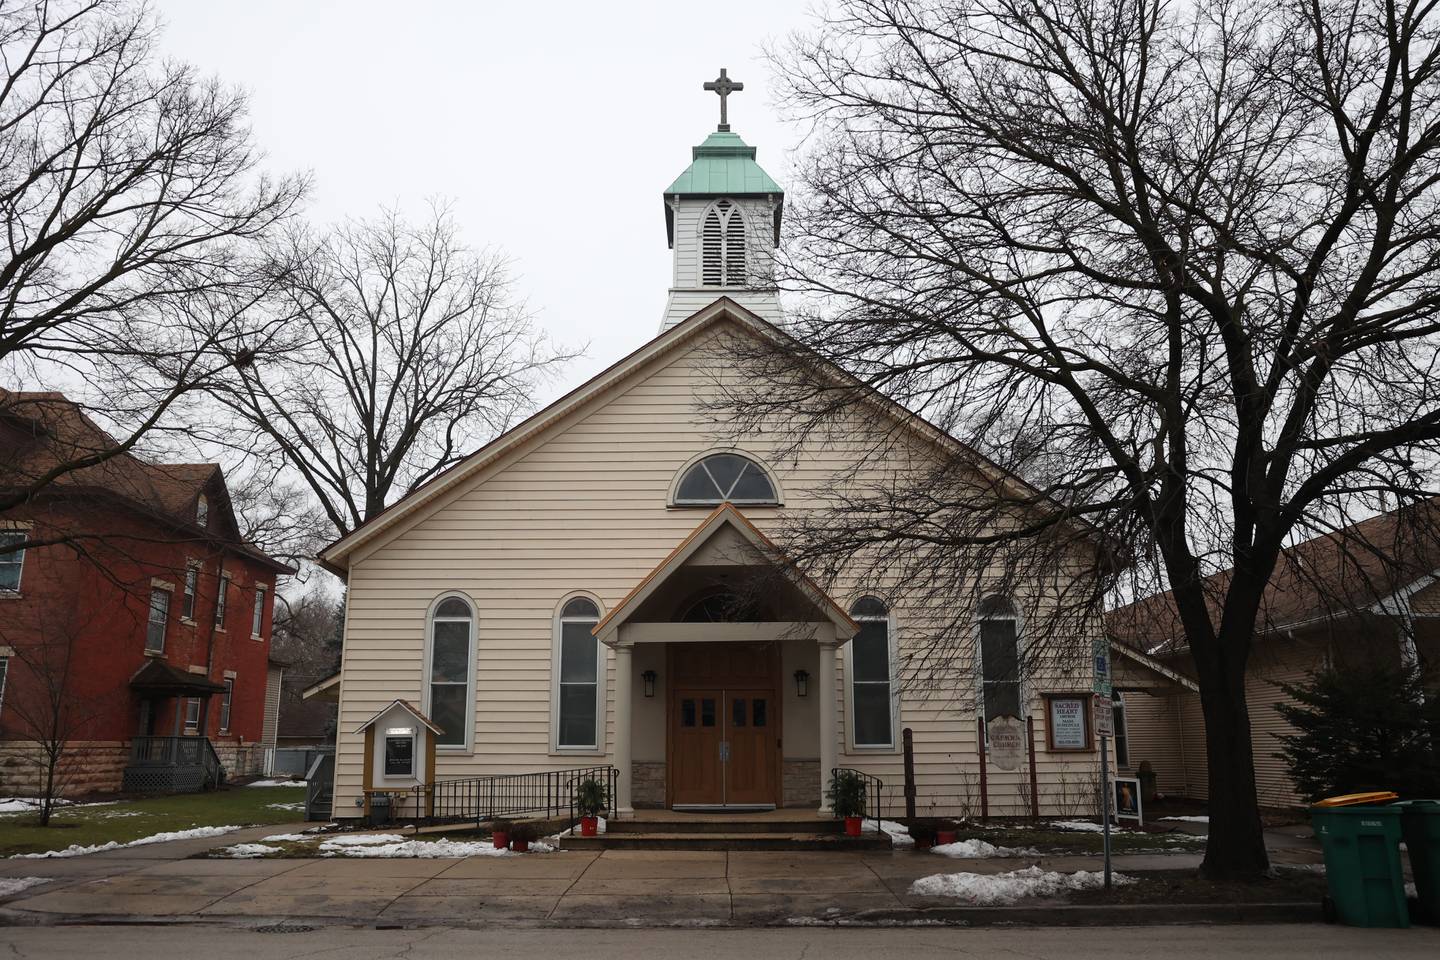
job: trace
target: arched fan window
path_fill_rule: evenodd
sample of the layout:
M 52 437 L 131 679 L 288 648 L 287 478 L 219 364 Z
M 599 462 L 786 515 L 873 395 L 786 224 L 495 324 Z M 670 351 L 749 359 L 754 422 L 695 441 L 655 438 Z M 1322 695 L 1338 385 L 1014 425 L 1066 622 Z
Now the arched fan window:
M 778 500 L 774 485 L 764 470 L 756 463 L 740 455 L 731 453 L 720 453 L 706 457 L 688 468 L 677 487 L 674 502 L 681 506 L 712 506 L 724 502 L 748 504 L 777 504 Z
M 702 230 L 702 284 L 706 286 L 744 286 L 747 276 L 745 223 L 739 209 L 730 200 L 720 200 L 707 211 Z

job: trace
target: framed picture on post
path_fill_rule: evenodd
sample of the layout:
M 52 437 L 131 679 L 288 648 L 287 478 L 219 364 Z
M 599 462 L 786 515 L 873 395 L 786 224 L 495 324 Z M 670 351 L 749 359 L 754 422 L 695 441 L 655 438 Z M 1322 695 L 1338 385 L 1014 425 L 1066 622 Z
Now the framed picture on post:
M 1137 778 L 1116 777 L 1113 781 L 1113 810 L 1116 821 L 1133 820 L 1138 825 L 1143 825 L 1140 783 Z
M 1046 739 L 1048 752 L 1072 752 L 1093 750 L 1094 742 L 1090 713 L 1090 693 L 1052 693 L 1043 695 L 1046 702 Z

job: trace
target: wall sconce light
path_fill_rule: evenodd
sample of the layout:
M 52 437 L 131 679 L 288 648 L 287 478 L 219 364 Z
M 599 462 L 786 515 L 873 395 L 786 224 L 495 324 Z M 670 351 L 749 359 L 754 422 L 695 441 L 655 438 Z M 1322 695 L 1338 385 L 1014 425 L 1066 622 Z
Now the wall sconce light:
M 657 673 L 653 670 L 646 670 L 641 675 L 643 686 L 643 693 L 646 698 L 653 698 L 655 694 L 655 686 L 657 678 Z
M 800 669 L 794 672 L 794 678 L 796 685 L 797 696 L 803 698 L 808 696 L 808 688 L 809 674 L 806 670 Z

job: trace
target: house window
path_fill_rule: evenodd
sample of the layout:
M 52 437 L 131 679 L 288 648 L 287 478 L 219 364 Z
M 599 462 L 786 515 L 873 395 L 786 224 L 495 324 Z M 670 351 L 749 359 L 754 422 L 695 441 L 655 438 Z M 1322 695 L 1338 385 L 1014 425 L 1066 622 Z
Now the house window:
M 255 592 L 254 603 L 252 614 L 252 638 L 260 638 L 263 618 L 266 590 L 264 586 L 257 585 Z
M 851 615 L 861 628 L 850 643 L 849 671 L 853 742 L 856 747 L 893 747 L 893 707 L 889 612 L 884 603 L 872 597 L 863 597 L 852 606 Z
M 188 698 L 186 702 L 185 717 L 185 727 L 187 732 L 194 732 L 198 731 L 200 722 L 201 706 L 201 698 Z
M 1021 714 L 1021 675 L 1018 648 L 1017 616 L 1013 604 L 1005 597 L 988 597 L 980 603 L 978 609 L 981 679 L 984 719 L 987 723 L 994 718 L 1004 716 L 1019 718 Z
M 154 586 L 151 590 L 145 649 L 148 653 L 159 653 L 164 651 L 170 601 L 170 591 Z
M 219 578 L 216 601 L 214 624 L 217 629 L 224 629 L 228 595 L 230 583 L 230 574 L 222 572 Z
M 17 546 L 28 540 L 28 533 L 21 531 L 0 531 L 0 592 L 19 592 L 25 551 Z
M 676 489 L 674 504 L 682 506 L 714 506 L 726 501 L 744 504 L 777 504 L 778 500 L 774 486 L 764 469 L 752 460 L 734 453 L 719 453 L 704 458 L 688 468 Z
M 235 679 L 228 677 L 223 680 L 224 690 L 222 697 L 220 715 L 220 731 L 225 732 L 230 730 L 231 714 Z
M 182 619 L 193 621 L 194 616 L 198 578 L 198 568 L 192 565 L 185 570 L 184 589 L 182 603 Z
M 437 746 L 462 747 L 468 743 L 470 704 L 470 685 L 473 630 L 473 614 L 470 606 L 465 600 L 452 596 L 440 601 L 431 618 L 430 635 L 428 705 L 429 716 L 443 731 L 436 739 Z
M 557 623 L 557 642 L 559 655 L 558 686 L 557 747 L 561 749 L 597 749 L 599 744 L 598 731 L 599 701 L 599 644 L 591 631 L 599 621 L 599 610 L 594 601 L 578 596 L 564 605 Z
M 207 527 L 208 517 L 208 499 L 204 494 L 200 494 L 197 500 L 196 517 L 196 524 L 202 528 Z
M 705 286 L 744 286 L 747 280 L 746 239 L 745 223 L 739 208 L 729 200 L 719 200 L 706 214 L 702 230 L 701 282 Z
M 1130 760 L 1128 753 L 1128 732 L 1125 715 L 1125 706 L 1122 693 L 1115 691 L 1112 698 L 1115 760 L 1117 768 L 1129 768 Z
M 393 728 L 386 731 L 384 742 L 384 775 L 388 777 L 414 777 L 415 731 L 411 728 Z

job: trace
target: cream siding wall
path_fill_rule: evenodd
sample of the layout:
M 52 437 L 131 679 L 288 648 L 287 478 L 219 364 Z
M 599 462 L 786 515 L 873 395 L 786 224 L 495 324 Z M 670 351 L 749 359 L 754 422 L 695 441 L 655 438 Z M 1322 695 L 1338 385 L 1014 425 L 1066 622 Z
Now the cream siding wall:
M 283 668 L 276 665 L 270 665 L 267 670 L 261 744 L 268 748 L 275 748 L 278 726 L 278 715 L 281 699 Z
M 396 696 L 424 705 L 423 662 L 425 611 L 436 596 L 448 590 L 463 591 L 476 604 L 478 646 L 473 752 L 440 752 L 438 777 L 560 768 L 606 761 L 614 744 L 613 655 L 607 650 L 604 750 L 602 756 L 558 754 L 550 748 L 552 619 L 562 598 L 579 589 L 595 595 L 607 612 L 703 519 L 705 510 L 666 508 L 666 496 L 677 469 L 714 444 L 696 408 L 695 391 L 709 380 L 714 354 L 701 343 L 653 363 L 624 385 L 562 422 L 515 457 L 483 472 L 456 495 L 421 510 L 414 522 L 362 551 L 351 564 L 336 769 L 336 816 L 356 810 L 363 764 L 358 726 Z M 915 763 L 922 806 L 937 813 L 979 810 L 972 676 L 967 670 L 953 688 L 925 698 L 900 688 L 901 724 L 915 730 Z M 1036 721 L 1037 763 L 1046 810 L 1068 813 L 1094 809 L 1095 754 L 1046 754 L 1040 692 L 1088 688 L 1089 636 L 1076 637 L 1072 676 L 1036 678 L 1028 692 Z M 788 511 L 816 506 L 849 454 L 837 448 L 806 449 L 794 463 L 771 458 L 776 438 L 761 436 L 744 446 L 780 476 Z M 816 655 L 786 649 L 784 668 L 786 757 L 818 757 L 817 722 L 798 718 L 819 705 L 818 690 L 805 700 L 796 699 L 789 674 Z M 902 802 L 900 749 L 879 753 L 845 750 L 843 655 L 836 670 L 840 762 L 877 774 L 891 787 L 892 810 Z M 663 686 L 652 703 L 644 703 L 639 676 L 654 651 L 636 651 L 634 760 L 643 762 L 657 753 L 652 729 L 663 726 Z M 1019 813 L 1028 810 L 1028 771 L 991 776 L 991 813 Z M 775 527 L 779 509 L 750 507 L 743 511 L 762 529 Z M 901 646 L 914 617 L 896 608 Z M 836 600 L 847 606 L 855 597 L 836 591 Z
M 1157 790 L 1166 795 L 1186 795 L 1188 787 L 1181 738 L 1180 718 L 1181 696 L 1172 694 L 1157 695 L 1140 691 L 1125 691 L 1124 696 L 1130 763 L 1124 772 L 1128 775 L 1134 775 L 1141 762 L 1148 761 L 1157 778 Z

